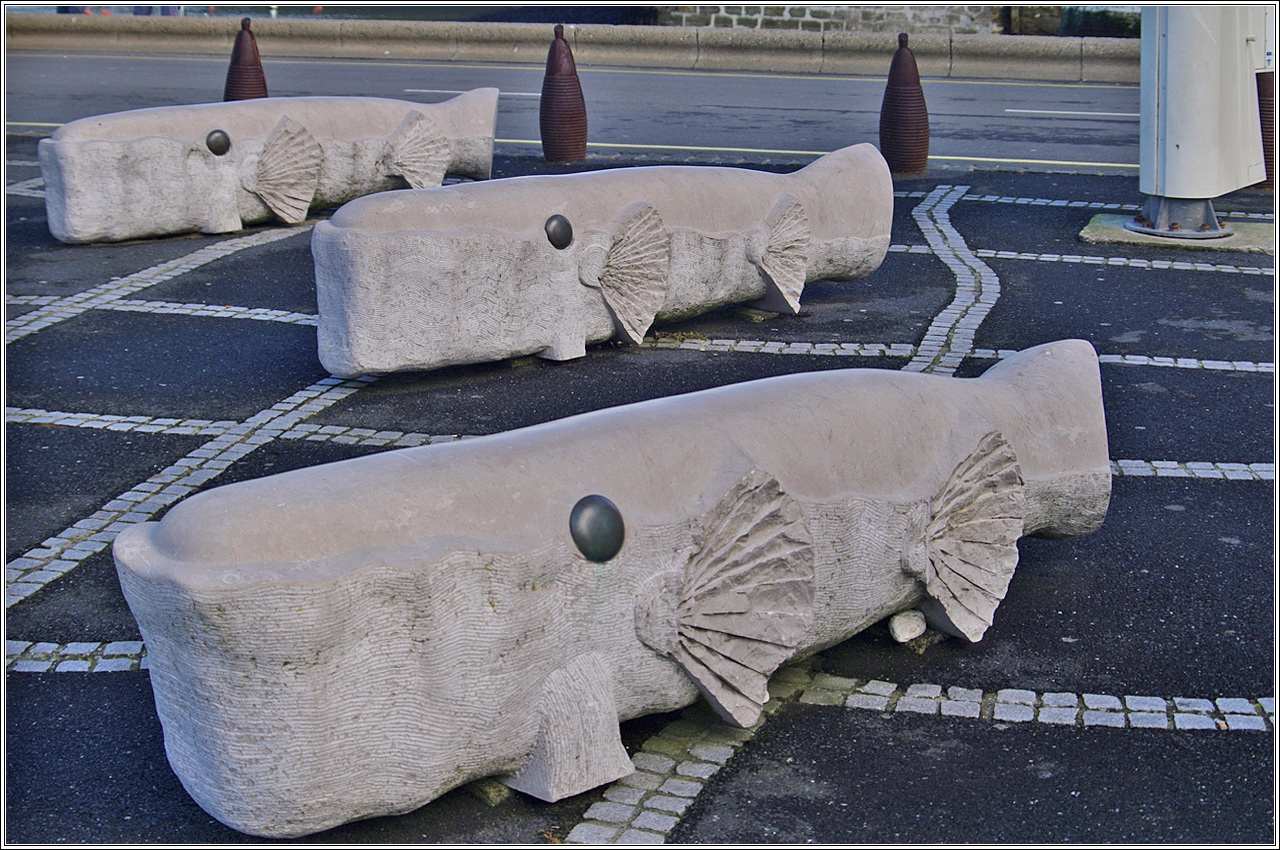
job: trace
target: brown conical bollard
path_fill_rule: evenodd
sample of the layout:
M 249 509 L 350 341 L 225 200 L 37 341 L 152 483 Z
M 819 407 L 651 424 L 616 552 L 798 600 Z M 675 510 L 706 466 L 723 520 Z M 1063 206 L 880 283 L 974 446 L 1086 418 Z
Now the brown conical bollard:
M 581 161 L 586 159 L 587 119 L 584 98 L 570 47 L 563 34 L 564 25 L 555 25 L 555 37 L 549 49 L 540 105 L 540 126 L 544 157 L 547 162 L 559 163 Z
M 224 91 L 224 101 L 231 101 L 269 97 L 260 57 L 254 34 L 250 31 L 250 18 L 246 17 L 241 20 L 241 29 L 237 35 L 227 76 Z
M 907 45 L 909 36 L 904 33 L 898 36 L 899 46 L 892 59 L 880 117 L 880 150 L 893 174 L 921 174 L 927 171 L 929 144 L 929 126 L 928 115 L 915 57 Z

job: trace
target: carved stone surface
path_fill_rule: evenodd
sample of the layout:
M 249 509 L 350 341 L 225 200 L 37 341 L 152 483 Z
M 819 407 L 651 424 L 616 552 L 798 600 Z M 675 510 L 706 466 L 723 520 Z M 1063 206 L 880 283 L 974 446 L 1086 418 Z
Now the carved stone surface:
M 974 641 L 983 636 L 1007 590 L 1021 534 L 1083 534 L 1101 523 L 1110 495 L 1110 469 L 1096 354 L 1087 342 L 1065 341 L 1022 352 L 972 380 L 872 369 L 796 374 L 594 412 L 499 435 L 380 454 L 211 489 L 179 504 L 160 522 L 131 526 L 117 537 L 114 552 L 123 589 L 144 635 L 170 762 L 193 797 L 210 813 L 240 831 L 294 837 L 358 818 L 408 811 L 467 781 L 493 775 L 546 800 L 581 792 L 632 770 L 619 739 L 618 720 L 679 708 L 702 696 L 731 723 L 751 725 L 768 699 L 767 679 L 783 662 L 826 648 L 895 613 L 921 608 L 934 625 Z
M 304 220 L 309 210 L 335 206 L 367 194 L 394 189 L 438 186 L 446 172 L 482 179 L 490 175 L 498 89 L 477 89 L 437 105 L 364 97 L 284 97 L 142 109 L 77 120 L 64 125 L 38 144 L 50 230 L 58 240 L 73 243 L 115 241 L 188 232 L 223 233 L 276 218 L 290 224 Z
M 665 166 L 628 168 L 567 175 L 533 176 L 368 197 L 349 203 L 315 229 L 312 240 L 319 309 L 319 357 L 325 368 L 342 377 L 432 368 L 533 354 L 559 360 L 583 356 L 586 344 L 615 337 L 638 343 L 655 320 L 679 319 L 728 303 L 751 302 L 773 311 L 797 312 L 804 283 L 823 278 L 851 279 L 867 275 L 879 266 L 888 250 L 893 188 L 885 162 L 871 145 L 858 145 L 834 152 L 793 174 L 779 175 L 738 168 Z

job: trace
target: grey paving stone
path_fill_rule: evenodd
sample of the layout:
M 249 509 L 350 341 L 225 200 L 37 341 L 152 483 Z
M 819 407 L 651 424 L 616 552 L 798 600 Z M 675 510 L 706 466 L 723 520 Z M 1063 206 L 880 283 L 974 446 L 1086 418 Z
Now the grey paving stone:
M 620 836 L 615 843 L 622 844 L 661 844 L 665 842 L 665 836 L 661 834 L 635 829 L 629 829 Z
M 611 802 L 598 802 L 591 805 L 584 815 L 585 819 L 602 821 L 607 823 L 618 824 L 628 823 L 635 814 L 637 809 L 633 806 Z
M 940 697 L 942 694 L 942 686 L 935 684 L 925 684 L 913 684 L 908 687 L 906 694 L 906 698 L 914 698 L 927 699 Z
M 677 815 L 682 814 L 686 811 L 692 802 L 690 798 L 674 797 L 666 795 L 654 795 L 647 800 L 644 805 L 649 808 L 672 813 Z
M 660 786 L 665 777 L 664 776 L 644 771 L 638 771 L 618 780 L 618 784 L 650 791 L 655 790 Z
M 703 760 L 720 764 L 726 763 L 736 752 L 734 748 L 725 745 L 721 745 L 700 743 L 690 748 L 690 755 Z
M 927 699 L 907 697 L 903 697 L 897 702 L 896 710 L 900 712 L 909 712 L 927 714 L 937 714 L 939 711 L 939 705 L 937 701 L 932 699 Z
M 1198 714 L 1192 714 L 1176 713 L 1173 718 L 1175 727 L 1180 730 L 1214 730 L 1218 729 L 1216 722 L 1212 718 Z
M 1088 709 L 1108 710 L 1120 711 L 1123 707 L 1123 703 L 1118 697 L 1111 695 L 1083 694 L 1083 701 Z
M 676 764 L 675 760 L 669 757 L 649 752 L 638 752 L 632 758 L 633 764 L 640 770 L 646 770 L 658 773 L 669 773 Z
M 1073 725 L 1076 720 L 1076 716 L 1077 712 L 1075 708 L 1057 707 L 1050 706 L 1040 708 L 1038 716 L 1039 722 L 1060 725 Z
M 1079 696 L 1073 693 L 1056 692 L 1052 693 L 1045 693 L 1042 697 L 1042 705 L 1054 707 L 1074 707 L 1078 705 L 1080 700 Z
M 690 761 L 684 762 L 677 766 L 676 773 L 683 776 L 688 776 L 703 780 L 708 779 L 717 773 L 720 766 L 712 763 L 702 762 Z
M 1176 697 L 1174 701 L 1176 708 L 1181 711 L 1200 712 L 1211 712 L 1215 709 L 1213 702 L 1207 699 Z
M 952 686 L 947 689 L 947 695 L 951 700 L 969 702 L 975 702 L 980 703 L 984 694 L 981 689 L 974 689 Z
M 1083 722 L 1085 726 L 1101 726 L 1121 728 L 1125 727 L 1125 714 L 1118 712 L 1095 710 L 1086 710 L 1083 714 Z
M 1003 689 L 997 692 L 997 703 L 1002 704 L 1033 705 L 1036 699 L 1036 695 L 1033 691 L 1021 689 Z
M 619 830 L 615 827 L 610 827 L 597 824 L 581 823 L 572 829 L 567 838 L 568 843 L 593 844 L 608 844 L 617 836 Z
M 109 658 L 100 658 L 93 668 L 94 672 L 124 672 L 133 670 L 136 663 L 135 659 L 128 657 L 111 657 Z
M 678 817 L 649 810 L 642 812 L 632 823 L 633 827 L 665 833 L 674 828 L 679 821 Z
M 691 798 L 696 797 L 703 787 L 701 783 L 690 780 L 678 779 L 672 778 L 663 783 L 658 790 L 674 796 Z
M 1247 730 L 1266 731 L 1267 727 L 1266 721 L 1262 717 L 1255 715 L 1233 714 L 1226 714 L 1225 721 L 1230 730 Z
M 981 706 L 980 702 L 949 699 L 940 702 L 940 712 L 942 716 L 974 718 L 980 717 L 981 711 Z
M 886 697 L 892 695 L 897 689 L 897 684 L 879 680 L 873 680 L 865 683 L 858 690 L 863 693 Z
M 638 805 L 646 792 L 642 789 L 614 784 L 604 791 L 604 797 L 608 801 L 626 805 Z
M 1163 729 L 1168 728 L 1169 723 L 1166 714 L 1162 713 L 1146 712 L 1133 712 L 1128 715 L 1130 726 L 1136 728 L 1156 728 Z
M 1167 708 L 1167 703 L 1165 699 L 1159 697 L 1145 696 L 1136 696 L 1126 695 L 1124 698 L 1125 705 L 1130 711 L 1151 712 L 1164 712 Z
M 850 695 L 845 702 L 846 707 L 883 711 L 887 709 L 889 700 L 887 696 L 879 696 L 867 694 L 856 693 Z
M 1028 722 L 1035 719 L 1035 710 L 1029 705 L 1005 703 L 997 703 L 994 708 L 993 717 L 996 721 L 1019 722 Z

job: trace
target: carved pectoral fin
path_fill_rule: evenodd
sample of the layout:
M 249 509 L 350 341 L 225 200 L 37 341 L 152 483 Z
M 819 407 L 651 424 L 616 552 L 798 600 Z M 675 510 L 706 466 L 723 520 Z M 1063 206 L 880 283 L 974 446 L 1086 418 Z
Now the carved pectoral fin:
M 811 621 L 814 575 L 813 543 L 799 503 L 784 491 L 773 477 L 755 468 L 740 480 L 703 519 L 698 548 L 687 566 L 675 613 L 675 640 L 669 651 L 725 721 L 744 727 L 754 725 L 769 698 L 767 686 L 770 675 L 793 656 Z
M 791 195 L 783 195 L 764 222 L 765 244 L 759 263 L 762 275 L 768 287 L 768 295 L 752 304 L 757 308 L 778 312 L 797 313 L 806 278 L 811 236 L 810 224 L 804 206 Z
M 287 116 L 283 116 L 268 139 L 259 159 L 253 186 L 250 187 L 277 216 L 287 223 L 296 224 L 305 220 L 317 188 L 323 160 L 323 152 L 320 144 L 301 123 Z
M 618 713 L 612 695 L 611 677 L 601 659 L 594 653 L 575 658 L 548 676 L 543 686 L 538 706 L 540 716 L 538 736 L 531 756 L 519 771 L 500 780 L 507 786 L 552 803 L 634 773 L 634 767 L 621 742 Z
M 624 209 L 613 228 L 614 237 L 598 275 L 580 272 L 580 278 L 586 283 L 597 279 L 605 301 L 613 316 L 618 333 L 633 343 L 640 343 L 666 299 L 668 286 L 670 238 L 657 211 L 650 203 L 638 202 Z
M 994 612 L 1004 597 L 1018 561 L 1017 540 L 1023 533 L 1026 510 L 1023 479 L 1013 449 L 998 431 L 985 434 L 977 447 L 958 465 L 932 502 L 932 516 L 926 532 L 928 556 L 924 579 L 928 599 L 920 606 L 931 626 L 975 643 L 992 623 Z
M 440 186 L 451 158 L 451 151 L 449 143 L 420 111 L 410 111 L 390 139 L 388 152 L 383 162 L 388 174 L 402 177 L 412 189 Z

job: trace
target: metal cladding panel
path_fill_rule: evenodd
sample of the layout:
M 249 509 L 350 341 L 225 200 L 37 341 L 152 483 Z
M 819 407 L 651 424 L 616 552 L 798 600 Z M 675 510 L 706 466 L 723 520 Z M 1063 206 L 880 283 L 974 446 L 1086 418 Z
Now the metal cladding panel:
M 1266 179 L 1256 88 L 1254 44 L 1260 36 L 1263 20 L 1248 7 L 1224 6 L 1206 7 L 1146 7 L 1143 11 L 1140 153 L 1140 191 L 1146 195 L 1207 200 Z

